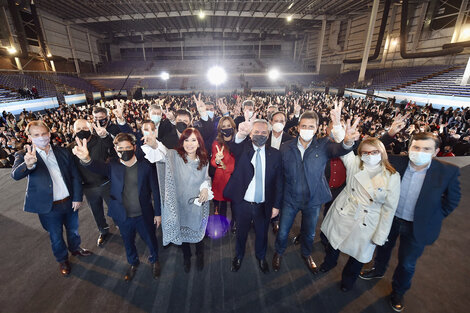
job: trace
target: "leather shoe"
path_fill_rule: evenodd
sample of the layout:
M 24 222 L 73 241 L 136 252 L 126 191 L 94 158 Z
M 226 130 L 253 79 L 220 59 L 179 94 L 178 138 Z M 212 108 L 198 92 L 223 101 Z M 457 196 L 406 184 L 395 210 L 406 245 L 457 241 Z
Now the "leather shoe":
M 295 245 L 301 244 L 300 243 L 301 234 L 300 233 L 292 239 L 292 243 Z
M 191 266 L 191 262 L 190 259 L 184 259 L 184 269 L 185 273 L 189 273 L 190 271 Z
M 314 274 L 316 274 L 318 271 L 318 269 L 312 257 L 312 256 L 309 255 L 308 257 L 302 256 L 302 257 L 310 271 Z
M 280 267 L 281 261 L 282 256 L 280 255 L 276 252 L 273 257 L 272 263 L 273 271 L 275 272 L 279 271 Z
M 86 249 L 84 249 L 80 247 L 78 249 L 72 252 L 72 255 L 75 256 L 82 256 L 84 257 L 89 256 L 93 254 L 92 252 Z
M 393 292 L 392 293 L 390 297 L 390 302 L 389 300 L 390 305 L 394 311 L 399 312 L 403 311 L 404 308 L 403 297 Z
M 68 260 L 64 261 L 59 263 L 61 275 L 65 277 L 69 276 L 71 270 L 71 266 Z
M 204 267 L 204 255 L 202 254 L 198 254 L 196 257 L 196 267 L 198 271 L 202 271 Z
M 237 257 L 235 257 L 232 261 L 231 272 L 238 272 L 239 268 L 240 270 L 242 260 Z
M 133 279 L 137 270 L 138 265 L 131 265 L 126 272 L 125 276 L 124 277 L 125 281 L 129 282 L 130 281 Z
M 259 261 L 258 259 L 259 265 L 259 269 L 260 267 L 261 272 L 265 274 L 269 272 L 269 267 L 267 262 L 266 259 L 260 259 Z
M 277 234 L 279 230 L 279 221 L 273 221 L 272 224 L 272 229 L 274 234 Z
M 319 271 L 324 272 L 322 273 L 326 273 L 328 272 L 336 266 L 329 266 L 325 264 L 327 263 L 322 263 L 320 266 Z
M 160 276 L 161 270 L 160 264 L 159 261 L 156 261 L 156 262 L 152 264 L 152 270 L 153 278 L 156 279 Z
M 107 241 L 109 237 L 109 233 L 103 233 L 105 234 L 100 234 L 97 240 L 97 246 L 99 247 L 103 247 L 104 245 Z
M 375 268 L 370 268 L 372 269 L 361 271 L 361 272 L 359 276 L 361 279 L 366 280 L 379 279 L 383 278 L 384 275 L 382 273 L 378 273 Z

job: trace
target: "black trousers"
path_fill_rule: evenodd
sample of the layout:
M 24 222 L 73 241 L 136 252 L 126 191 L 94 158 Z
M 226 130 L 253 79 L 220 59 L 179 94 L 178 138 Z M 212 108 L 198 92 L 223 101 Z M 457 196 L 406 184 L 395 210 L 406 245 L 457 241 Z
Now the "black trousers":
M 83 191 L 93 215 L 97 226 L 101 234 L 105 234 L 109 232 L 109 227 L 106 220 L 104 212 L 103 200 L 109 206 L 110 183 L 109 183 L 99 186 L 95 187 L 83 188 Z
M 349 257 L 348 261 L 343 269 L 342 275 L 342 279 L 341 284 L 348 289 L 351 289 L 357 279 L 364 264 L 358 261 L 354 257 Z M 340 252 L 339 250 L 335 250 L 329 243 L 326 248 L 326 253 L 323 265 L 330 269 L 334 268 L 337 264 L 337 262 Z
M 189 243 L 182 243 L 181 248 L 183 252 L 183 255 L 184 259 L 190 259 L 192 255 L 190 245 Z M 204 253 L 204 244 L 202 239 L 201 241 L 195 244 L 196 254 L 197 255 L 203 255 Z

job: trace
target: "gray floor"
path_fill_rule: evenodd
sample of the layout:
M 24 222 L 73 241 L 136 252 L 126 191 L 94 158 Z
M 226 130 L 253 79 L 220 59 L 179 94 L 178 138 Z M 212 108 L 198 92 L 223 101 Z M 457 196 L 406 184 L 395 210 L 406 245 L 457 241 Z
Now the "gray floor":
M 105 248 L 96 248 L 95 243 L 97 232 L 88 207 L 82 208 L 80 216 L 80 231 L 82 238 L 82 246 L 92 250 L 96 255 L 86 258 L 71 257 L 72 272 L 69 278 L 61 277 L 50 249 L 48 237 L 39 224 L 38 215 L 22 212 L 26 180 L 16 182 L 9 178 L 9 171 L 1 170 L 0 178 L 0 235 L 2 239 L 0 247 L 0 312 L 20 312 L 214 312 L 392 312 L 387 303 L 387 296 L 391 290 L 391 277 L 396 261 L 396 248 L 391 266 L 384 279 L 376 282 L 358 281 L 354 290 L 344 293 L 339 290 L 339 280 L 346 256 L 341 256 L 339 266 L 327 274 L 314 276 L 308 272 L 299 255 L 299 248 L 291 244 L 286 252 L 280 272 L 264 275 L 258 270 L 254 253 L 254 232 L 250 234 L 245 259 L 238 273 L 230 273 L 230 261 L 233 255 L 235 241 L 233 235 L 229 235 L 220 240 L 205 239 L 206 268 L 201 272 L 193 270 L 188 274 L 182 271 L 182 252 L 175 247 L 161 249 L 162 277 L 157 281 L 152 279 L 149 266 L 145 261 L 147 254 L 145 247 L 139 239 L 138 245 L 143 261 L 133 282 L 127 284 L 122 278 L 127 266 L 124 249 L 117 229 L 112 228 L 114 235 Z M 470 223 L 470 166 L 465 166 L 461 176 L 463 198 L 459 207 L 444 223 L 440 238 L 434 245 L 427 247 L 417 266 L 412 288 L 406 295 L 406 312 L 469 312 L 470 302 L 470 264 Z M 325 254 L 317 237 L 313 257 L 319 264 Z M 269 263 L 272 256 L 274 235 L 270 232 L 268 255 Z M 290 235 L 298 231 L 300 222 L 298 218 Z

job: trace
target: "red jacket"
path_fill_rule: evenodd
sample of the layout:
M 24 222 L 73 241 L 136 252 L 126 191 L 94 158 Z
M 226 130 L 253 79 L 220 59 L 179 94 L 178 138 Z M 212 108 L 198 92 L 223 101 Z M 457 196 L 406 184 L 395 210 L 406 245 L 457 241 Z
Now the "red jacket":
M 215 163 L 215 157 L 217 153 L 217 145 L 221 150 L 221 148 L 217 141 L 215 140 L 212 145 L 212 151 L 211 166 L 216 168 L 212 184 L 212 190 L 214 194 L 214 200 L 221 201 L 230 201 L 223 197 L 223 191 L 226 185 L 230 178 L 233 171 L 234 171 L 235 161 L 233 154 L 228 151 L 227 147 L 225 147 L 223 152 L 224 156 L 222 160 L 226 168 L 224 169 Z

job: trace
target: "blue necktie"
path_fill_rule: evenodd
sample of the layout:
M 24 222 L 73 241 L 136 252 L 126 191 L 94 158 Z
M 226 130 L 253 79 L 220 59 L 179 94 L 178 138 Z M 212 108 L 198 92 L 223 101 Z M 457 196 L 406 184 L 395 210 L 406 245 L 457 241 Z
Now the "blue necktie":
M 263 188 L 262 184 L 263 184 L 262 170 L 262 166 L 260 152 L 260 148 L 258 148 L 256 153 L 255 178 L 255 189 L 254 202 L 257 203 L 261 203 L 263 198 Z

